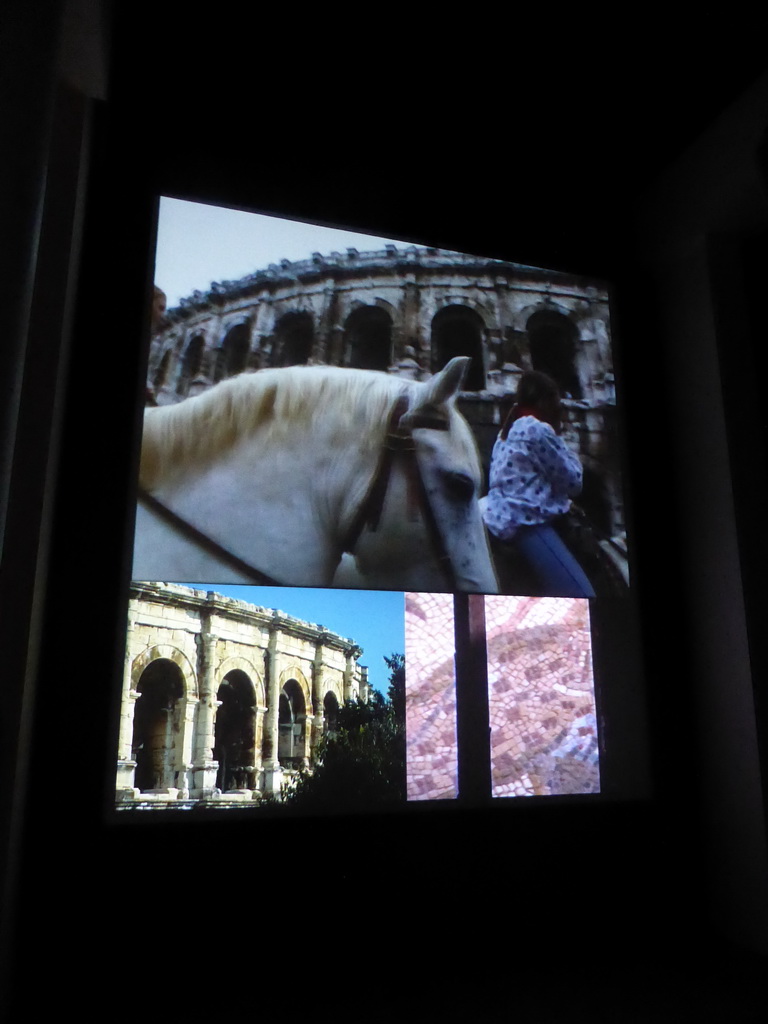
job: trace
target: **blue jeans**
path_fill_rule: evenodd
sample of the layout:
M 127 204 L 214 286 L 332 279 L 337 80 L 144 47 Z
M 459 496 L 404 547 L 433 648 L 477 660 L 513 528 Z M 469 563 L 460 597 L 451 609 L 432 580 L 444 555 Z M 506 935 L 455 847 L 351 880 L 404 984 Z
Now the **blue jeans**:
M 553 596 L 590 598 L 595 596 L 594 590 L 583 570 L 553 527 L 545 524 L 519 528 L 513 540 L 515 546 L 529 564 L 547 594 Z
M 540 595 L 548 596 L 590 598 L 595 597 L 594 589 L 583 570 L 553 527 L 547 524 L 519 527 L 511 541 L 502 541 L 492 536 L 492 547 L 495 551 L 507 551 L 522 558 L 535 577 Z M 517 589 L 507 590 L 502 582 L 502 591 L 512 593 L 520 593 Z

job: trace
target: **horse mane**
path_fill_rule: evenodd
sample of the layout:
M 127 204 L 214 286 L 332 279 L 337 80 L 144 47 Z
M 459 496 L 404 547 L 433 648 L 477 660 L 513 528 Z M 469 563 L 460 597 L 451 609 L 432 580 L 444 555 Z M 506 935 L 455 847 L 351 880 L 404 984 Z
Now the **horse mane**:
M 210 462 L 239 439 L 263 428 L 265 441 L 286 437 L 299 428 L 308 428 L 315 417 L 322 416 L 324 427 L 335 441 L 378 447 L 383 441 L 389 411 L 397 396 L 418 385 L 380 372 L 321 366 L 310 367 L 298 366 L 247 373 L 225 380 L 203 393 L 174 405 L 145 410 L 139 485 L 148 489 L 190 465 Z

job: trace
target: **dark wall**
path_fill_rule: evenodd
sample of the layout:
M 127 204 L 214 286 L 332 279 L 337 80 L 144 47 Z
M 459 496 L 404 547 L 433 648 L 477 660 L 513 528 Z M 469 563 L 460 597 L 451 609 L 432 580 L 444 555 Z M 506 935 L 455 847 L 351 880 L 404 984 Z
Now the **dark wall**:
M 341 63 L 322 23 L 300 40 L 290 26 L 261 24 L 248 36 L 216 14 L 212 24 L 155 15 L 149 23 L 122 10 L 116 22 L 109 93 L 93 110 L 89 186 L 62 425 L 51 542 L 41 603 L 26 800 L 13 835 L 16 998 L 36 1002 L 29 966 L 44 963 L 66 997 L 89 985 L 91 972 L 114 979 L 162 969 L 175 981 L 214 967 L 251 972 L 254 987 L 288 958 L 318 984 L 332 964 L 319 949 L 338 950 L 354 964 L 387 964 L 395 994 L 410 973 L 460 961 L 466 992 L 481 978 L 508 976 L 510 957 L 546 972 L 555 931 L 567 929 L 598 966 L 648 954 L 648 934 L 662 951 L 707 935 L 730 936 L 761 947 L 766 940 L 748 896 L 762 866 L 760 766 L 751 711 L 747 610 L 743 604 L 735 512 L 729 504 L 728 407 L 721 404 L 717 332 L 700 301 L 710 295 L 709 248 L 698 244 L 693 257 L 665 232 L 672 213 L 650 184 L 671 150 L 650 157 L 653 120 L 642 118 L 633 80 L 611 90 L 605 68 L 537 77 L 538 64 L 424 60 L 433 48 L 415 46 L 395 62 L 367 47 L 351 68 Z M 110 750 L 102 737 L 113 710 L 110 683 L 122 657 L 118 644 L 126 572 L 123 529 L 130 501 L 131 439 L 143 376 L 135 340 L 144 331 L 153 193 L 167 191 L 368 230 L 389 236 L 607 277 L 615 283 L 620 385 L 625 400 L 644 664 L 651 723 L 652 800 L 590 807 L 520 808 L 514 814 L 434 815 L 254 825 L 233 820 L 213 828 L 197 821 L 118 828 L 104 823 L 101 780 L 109 778 Z M 686 474 L 704 431 L 719 504 L 702 521 L 696 483 Z M 710 165 L 696 157 L 679 171 L 682 192 L 718 176 Z M 696 407 L 679 397 L 694 366 Z M 142 1005 L 142 980 L 128 980 L 126 998 Z M 741 233 L 763 215 L 756 199 Z M 500 922 L 508 924 L 503 943 L 493 944 Z M 713 842 L 737 829 L 739 842 Z M 698 239 L 700 220 L 682 232 Z
M 763 76 L 674 164 L 668 168 L 645 197 L 641 212 L 641 236 L 657 298 L 657 333 L 664 356 L 657 369 L 671 380 L 663 415 L 671 436 L 668 445 L 674 467 L 680 548 L 690 630 L 686 659 L 689 682 L 689 734 L 696 747 L 706 897 L 714 921 L 731 939 L 768 951 L 768 876 L 766 866 L 764 769 L 766 753 L 765 686 L 766 653 L 762 625 L 762 567 L 765 563 L 766 470 L 763 330 L 759 296 L 766 262 L 765 238 L 768 225 L 768 181 L 758 159 L 766 128 L 768 78 Z

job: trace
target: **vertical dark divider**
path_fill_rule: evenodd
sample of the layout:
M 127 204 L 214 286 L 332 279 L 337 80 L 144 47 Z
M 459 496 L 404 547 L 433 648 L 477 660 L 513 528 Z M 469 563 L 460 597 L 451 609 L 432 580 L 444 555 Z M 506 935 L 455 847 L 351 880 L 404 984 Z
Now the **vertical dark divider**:
M 483 595 L 456 594 L 454 598 L 456 695 L 457 701 L 458 782 L 459 800 L 474 803 L 489 801 L 491 793 L 490 734 L 486 633 L 485 628 L 485 599 Z

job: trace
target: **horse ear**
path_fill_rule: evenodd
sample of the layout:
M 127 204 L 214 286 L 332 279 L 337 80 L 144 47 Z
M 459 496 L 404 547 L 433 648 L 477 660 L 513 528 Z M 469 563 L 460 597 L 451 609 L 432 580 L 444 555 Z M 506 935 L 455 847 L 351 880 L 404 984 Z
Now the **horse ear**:
M 436 410 L 443 405 L 460 391 L 471 361 L 470 357 L 462 356 L 451 359 L 442 370 L 423 385 L 423 389 L 417 396 L 412 406 L 399 422 L 402 427 L 408 426 L 409 420 L 418 415 L 422 415 L 426 412 Z

